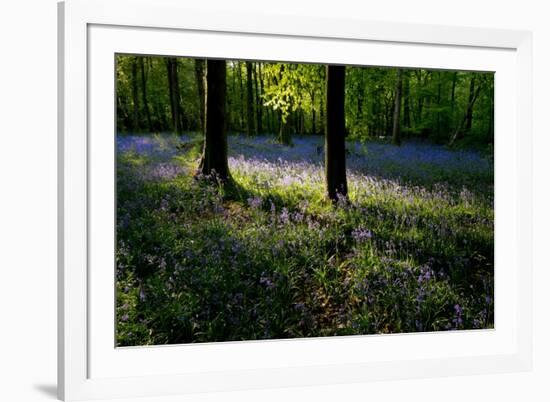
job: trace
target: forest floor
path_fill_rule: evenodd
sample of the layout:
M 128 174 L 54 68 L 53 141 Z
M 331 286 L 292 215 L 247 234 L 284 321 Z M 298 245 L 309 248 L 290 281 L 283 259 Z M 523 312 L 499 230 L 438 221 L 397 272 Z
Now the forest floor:
M 325 199 L 322 136 L 294 137 L 291 148 L 272 142 L 272 136 L 229 136 L 229 167 L 235 183 L 233 194 L 193 177 L 201 150 L 200 136 L 192 135 L 118 135 L 117 141 L 117 341 L 120 346 L 133 345 L 428 331 L 493 327 L 493 162 L 476 151 L 457 151 L 422 142 L 406 142 L 400 147 L 378 141 L 347 143 L 349 201 L 335 207 Z

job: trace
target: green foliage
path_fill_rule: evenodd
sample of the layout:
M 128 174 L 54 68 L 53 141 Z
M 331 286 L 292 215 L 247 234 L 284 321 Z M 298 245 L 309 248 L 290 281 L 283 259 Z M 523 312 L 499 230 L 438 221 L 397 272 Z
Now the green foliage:
M 443 144 L 451 142 L 455 145 L 484 148 L 493 142 L 494 120 L 494 106 L 493 102 L 494 80 L 492 73 L 406 69 L 404 73 L 400 124 L 403 138 L 420 138 Z M 227 64 L 227 94 L 228 126 L 229 132 L 245 132 L 247 102 L 253 102 L 256 125 L 278 137 L 300 134 L 318 134 L 323 132 L 326 102 L 324 65 L 304 64 L 253 62 L 253 96 L 249 101 L 246 91 L 247 78 L 245 62 L 230 60 Z M 120 132 L 157 132 L 170 131 L 171 111 L 165 58 L 119 55 L 117 59 L 117 124 Z M 391 135 L 395 95 L 396 68 L 358 67 L 346 67 L 346 129 L 348 137 L 362 141 Z M 186 130 L 200 131 L 200 104 L 193 58 L 178 58 L 179 92 Z M 472 94 L 470 85 L 473 78 L 473 92 L 478 93 L 473 103 L 471 124 L 467 124 L 468 108 Z M 147 110 L 150 116 L 151 125 L 148 121 Z

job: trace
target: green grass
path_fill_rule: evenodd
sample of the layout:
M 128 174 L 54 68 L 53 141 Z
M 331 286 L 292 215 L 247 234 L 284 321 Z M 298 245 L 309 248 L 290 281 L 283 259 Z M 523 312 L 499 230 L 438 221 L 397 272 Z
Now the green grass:
M 439 182 L 435 175 L 432 183 L 393 180 L 356 173 L 349 174 L 350 202 L 335 206 L 326 200 L 321 166 L 283 161 L 262 164 L 249 159 L 231 159 L 230 166 L 235 185 L 230 194 L 208 182 L 192 177 L 198 156 L 197 147 L 189 147 L 168 156 L 155 156 L 131 151 L 119 153 L 117 177 L 117 341 L 120 346 L 156 344 L 427 331 L 458 329 L 491 328 L 493 324 L 493 224 L 492 187 L 488 184 L 471 191 L 462 186 L 453 186 L 453 171 L 449 182 Z M 165 177 L 150 174 L 161 161 L 177 167 L 176 172 Z

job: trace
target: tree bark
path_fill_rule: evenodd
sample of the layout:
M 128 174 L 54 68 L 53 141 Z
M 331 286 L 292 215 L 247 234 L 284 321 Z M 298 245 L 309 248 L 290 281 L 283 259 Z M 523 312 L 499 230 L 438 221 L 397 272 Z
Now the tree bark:
M 465 129 L 466 131 L 470 131 L 472 127 L 473 115 L 473 110 L 475 91 L 475 77 L 473 74 L 470 80 L 468 103 L 468 104 L 466 116 Z
M 452 79 L 451 96 L 451 113 L 452 123 L 454 123 L 455 100 L 456 96 L 456 90 L 457 76 L 458 72 L 454 72 Z
M 254 135 L 255 131 L 254 112 L 253 85 L 252 78 L 252 63 L 248 61 L 246 63 L 246 73 L 247 79 L 246 83 L 247 93 L 247 98 L 246 102 L 247 102 L 246 108 L 247 112 L 247 135 L 250 136 Z
M 241 61 L 237 62 L 237 76 L 239 83 L 239 100 L 240 98 L 239 107 L 239 131 L 242 131 L 244 124 L 244 94 L 243 85 L 242 72 Z
M 400 115 L 401 107 L 401 99 L 402 85 L 403 73 L 402 69 L 397 69 L 397 75 L 395 89 L 394 109 L 393 116 L 392 141 L 396 145 L 401 145 L 401 130 L 400 125 L 401 113 Z
M 132 116 L 132 127 L 133 131 L 138 131 L 140 127 L 139 126 L 139 93 L 138 86 L 137 69 L 138 59 L 136 56 L 133 61 L 131 66 L 132 86 L 133 115 Z
M 334 202 L 338 200 L 339 196 L 347 197 L 346 161 L 345 142 L 345 66 L 329 65 L 326 69 L 326 102 L 325 145 L 325 172 L 328 197 Z
M 403 76 L 403 94 L 404 108 L 403 113 L 404 111 L 403 121 L 405 129 L 410 129 L 411 125 L 410 112 L 410 90 L 409 73 L 406 71 L 404 71 Z
M 440 110 L 441 104 L 441 96 L 442 86 L 441 77 L 441 73 L 442 72 L 438 71 L 437 97 L 436 104 L 437 102 L 436 123 L 436 137 L 439 141 L 441 130 L 441 114 Z
M 181 113 L 181 108 L 178 75 L 177 58 L 167 58 L 166 61 L 168 75 L 168 79 L 170 102 L 171 107 L 172 123 L 172 128 L 175 133 L 180 133 L 183 125 Z
M 217 179 L 223 182 L 227 182 L 230 178 L 227 157 L 226 113 L 226 62 L 223 60 L 206 60 L 206 88 L 205 111 L 205 134 L 203 152 L 199 168 L 200 173 L 209 176 L 215 174 Z
M 312 90 L 310 94 L 312 107 L 312 134 L 317 134 L 316 123 L 316 119 L 315 100 L 315 90 Z
M 451 138 L 449 142 L 449 146 L 453 146 L 455 142 L 459 139 L 463 137 L 464 133 L 463 132 L 463 127 L 467 127 L 469 119 L 472 119 L 473 109 L 475 103 L 480 92 L 482 88 L 480 84 L 474 92 L 470 94 L 466 112 L 464 117 L 458 125 Z M 472 89 L 472 82 L 475 78 L 473 76 L 470 83 L 470 89 Z M 471 120 L 470 122 L 470 130 L 471 128 Z M 465 129 L 468 131 L 468 128 Z
M 256 128 L 256 133 L 260 135 L 263 131 L 262 122 L 262 115 L 263 107 L 261 98 L 263 91 L 263 86 L 261 78 L 261 63 L 258 63 L 256 68 L 253 69 L 254 75 L 255 90 L 256 104 L 256 117 L 257 121 Z
M 195 76 L 197 84 L 198 97 L 199 105 L 199 116 L 200 122 L 199 127 L 201 132 L 204 134 L 205 120 L 205 95 L 204 70 L 205 60 L 201 59 L 195 59 Z
M 141 79 L 142 99 L 148 126 L 150 132 L 153 132 L 154 130 L 152 123 L 151 115 L 148 103 L 147 94 L 147 80 L 145 72 L 144 57 L 139 58 L 140 61 Z

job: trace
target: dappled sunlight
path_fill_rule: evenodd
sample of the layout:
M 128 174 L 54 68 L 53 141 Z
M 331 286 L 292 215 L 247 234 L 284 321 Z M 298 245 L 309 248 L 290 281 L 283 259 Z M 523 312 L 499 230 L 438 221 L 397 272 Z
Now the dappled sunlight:
M 450 151 L 433 145 L 405 144 L 400 148 L 379 142 L 347 143 L 351 151 L 348 175 L 350 198 L 336 208 L 325 196 L 322 156 L 319 137 L 295 139 L 292 148 L 272 143 L 268 137 L 250 138 L 235 135 L 229 138 L 229 167 L 235 183 L 232 196 L 220 188 L 194 178 L 200 146 L 195 136 L 153 135 L 118 136 L 118 179 L 117 314 L 119 321 L 117 334 L 119 345 L 149 344 L 420 331 L 491 327 L 492 323 L 492 263 L 493 225 L 491 164 L 475 152 Z M 439 175 L 420 174 L 403 179 L 391 171 L 395 164 L 412 173 L 420 163 L 427 171 L 440 170 L 451 180 L 439 183 Z M 466 173 L 485 184 L 485 192 L 471 191 L 455 176 L 464 174 L 459 168 L 467 159 Z M 375 174 L 362 173 L 369 169 L 378 170 Z

